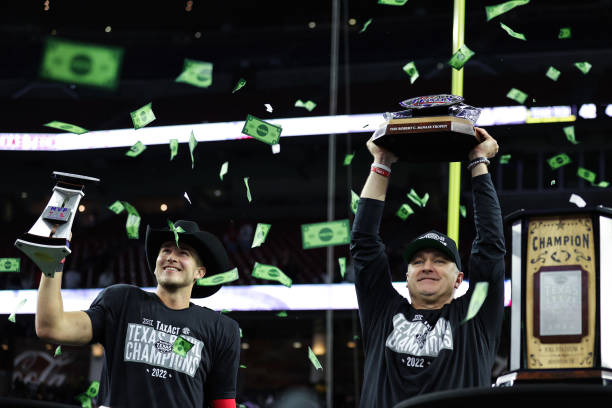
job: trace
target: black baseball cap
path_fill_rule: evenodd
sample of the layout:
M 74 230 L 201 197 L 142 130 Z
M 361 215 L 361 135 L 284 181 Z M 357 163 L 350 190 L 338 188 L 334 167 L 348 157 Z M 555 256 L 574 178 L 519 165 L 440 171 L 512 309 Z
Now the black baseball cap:
M 462 271 L 461 261 L 455 241 L 446 235 L 434 230 L 432 230 L 419 236 L 410 243 L 406 248 L 403 255 L 404 259 L 409 263 L 417 252 L 423 249 L 435 249 L 440 251 L 447 255 L 450 259 L 454 261 L 459 271 Z

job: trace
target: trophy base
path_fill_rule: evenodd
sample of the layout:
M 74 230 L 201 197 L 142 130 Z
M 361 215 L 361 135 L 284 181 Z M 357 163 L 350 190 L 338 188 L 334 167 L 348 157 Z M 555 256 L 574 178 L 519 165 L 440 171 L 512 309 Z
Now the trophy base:
M 61 261 L 70 254 L 69 243 L 66 239 L 60 238 L 48 238 L 26 233 L 20 238 L 15 241 L 15 246 L 30 258 L 41 270 L 44 275 L 52 278 L 55 272 L 60 270 Z
M 570 369 L 548 370 L 519 370 L 508 373 L 498 377 L 494 386 L 499 387 L 508 387 L 517 384 L 567 383 L 575 383 L 598 384 L 605 385 L 612 384 L 612 371 L 604 368 L 591 368 L 589 369 Z
M 474 126 L 469 120 L 452 116 L 434 116 L 432 117 L 424 117 L 393 119 L 382 124 L 373 135 L 373 142 L 378 145 L 394 153 L 401 161 L 418 162 L 465 161 L 471 149 L 479 143 L 475 136 Z

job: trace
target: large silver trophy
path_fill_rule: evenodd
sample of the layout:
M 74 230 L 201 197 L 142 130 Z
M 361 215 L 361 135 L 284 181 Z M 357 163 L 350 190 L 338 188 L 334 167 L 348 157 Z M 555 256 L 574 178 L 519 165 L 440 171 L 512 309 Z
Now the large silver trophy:
M 15 246 L 27 255 L 41 270 L 46 276 L 53 277 L 55 272 L 59 270 L 62 260 L 71 253 L 69 242 L 72 226 L 77 209 L 84 194 L 83 190 L 85 183 L 100 182 L 97 178 L 80 175 L 54 171 L 53 176 L 57 181 L 50 199 L 42 214 L 30 230 L 16 240 Z

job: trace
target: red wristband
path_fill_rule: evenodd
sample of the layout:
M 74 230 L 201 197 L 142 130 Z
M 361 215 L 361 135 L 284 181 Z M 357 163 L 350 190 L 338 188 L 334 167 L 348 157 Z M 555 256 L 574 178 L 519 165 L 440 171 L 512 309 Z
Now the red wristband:
M 389 177 L 391 173 L 392 172 L 390 172 L 379 167 L 373 166 L 371 167 L 371 171 L 376 173 L 380 175 L 385 177 Z

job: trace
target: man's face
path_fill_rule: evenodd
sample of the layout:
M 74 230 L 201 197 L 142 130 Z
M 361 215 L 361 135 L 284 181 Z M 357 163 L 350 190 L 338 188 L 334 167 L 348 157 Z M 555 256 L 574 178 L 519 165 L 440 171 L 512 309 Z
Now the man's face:
M 174 289 L 187 286 L 191 287 L 196 279 L 202 278 L 205 274 L 206 270 L 204 266 L 197 266 L 200 262 L 197 252 L 189 245 L 184 243 L 180 243 L 180 249 L 173 240 L 162 243 L 156 262 L 155 275 L 159 285 L 170 289 Z
M 458 270 L 456 264 L 447 255 L 440 251 L 433 249 L 425 249 L 416 253 L 413 257 L 408 266 L 407 277 L 407 285 L 412 301 L 417 304 L 442 305 L 451 301 L 453 296 L 454 290 L 459 287 L 463 277 L 463 273 Z

